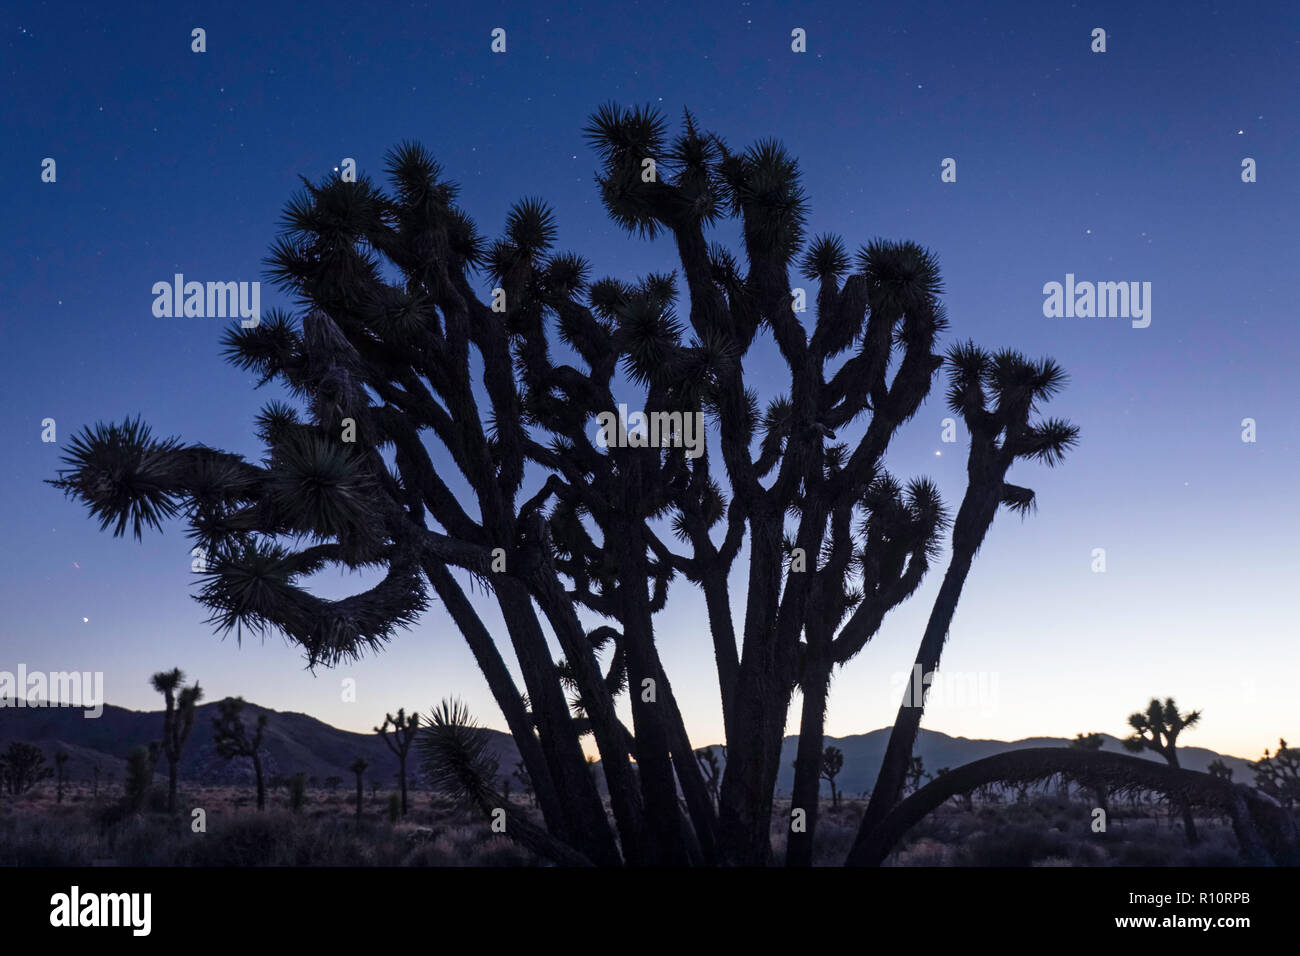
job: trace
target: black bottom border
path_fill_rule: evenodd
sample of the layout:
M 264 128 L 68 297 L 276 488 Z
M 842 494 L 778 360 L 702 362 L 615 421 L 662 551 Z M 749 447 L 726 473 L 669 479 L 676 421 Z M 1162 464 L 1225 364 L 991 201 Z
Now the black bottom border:
M 1068 869 L 984 869 L 648 870 L 300 868 L 201 869 L 121 868 L 27 868 L 0 870 L 0 913 L 7 942 L 32 937 L 102 939 L 222 942 L 383 940 L 395 933 L 434 945 L 526 945 L 562 941 L 570 934 L 626 939 L 629 929 L 651 946 L 755 941 L 766 946 L 813 932 L 808 944 L 819 947 L 842 934 L 863 941 L 955 939 L 1032 941 L 1066 937 L 1163 938 L 1197 933 L 1227 942 L 1255 932 L 1280 933 L 1293 926 L 1297 869 Z M 82 907 L 88 894 L 149 893 L 149 936 L 136 936 L 130 927 L 52 926 L 50 920 L 75 885 Z M 1247 919 L 1248 925 L 1200 924 L 1207 916 L 1211 921 Z M 1119 920 L 1150 919 L 1153 925 L 1120 925 Z

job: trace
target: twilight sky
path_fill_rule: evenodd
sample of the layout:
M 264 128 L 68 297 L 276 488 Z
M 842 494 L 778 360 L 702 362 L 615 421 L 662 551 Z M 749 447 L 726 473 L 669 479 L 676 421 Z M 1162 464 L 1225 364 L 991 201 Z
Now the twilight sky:
M 382 154 L 403 139 L 421 140 L 462 187 L 460 202 L 488 236 L 498 235 L 511 202 L 532 194 L 549 200 L 561 226 L 558 246 L 590 257 L 596 274 L 630 278 L 675 267 L 670 245 L 630 238 L 607 220 L 591 179 L 597 163 L 580 130 L 602 101 L 659 106 L 675 129 L 684 106 L 735 148 L 776 136 L 800 159 L 810 203 L 809 235 L 839 232 L 851 250 L 875 237 L 916 240 L 940 255 L 952 328 L 947 337 L 1056 357 L 1072 383 L 1048 408 L 1081 426 L 1081 444 L 1056 471 L 1019 465 L 1009 477 L 1038 491 L 1040 511 L 1026 520 L 1001 512 L 976 562 L 952 629 L 942 668 L 986 689 L 979 699 L 937 693 L 923 726 L 959 736 L 1000 738 L 1126 731 L 1126 716 L 1155 694 L 1204 711 L 1203 724 L 1180 741 L 1253 758 L 1280 736 L 1300 738 L 1300 528 L 1296 500 L 1300 336 L 1295 335 L 1300 195 L 1300 12 L 1289 2 L 1239 9 L 1194 1 L 1145 13 L 1126 3 L 1078 3 L 1047 14 L 1042 3 L 857 5 L 825 3 L 367 4 L 323 0 L 304 18 L 298 4 L 176 4 L 159 13 L 47 2 L 4 17 L 0 161 L 7 184 L 0 251 L 1 446 L 0 670 L 103 670 L 108 703 L 153 710 L 149 673 L 179 665 L 215 699 L 229 694 L 365 732 L 400 705 L 425 711 L 444 695 L 460 694 L 485 724 L 505 727 L 464 643 L 439 605 L 377 657 L 313 676 L 283 641 L 221 642 L 203 622 L 181 524 L 137 542 L 100 533 L 83 509 L 48 486 L 67 441 L 86 424 L 140 413 L 156 432 L 256 456 L 252 418 L 277 393 L 221 361 L 222 319 L 153 317 L 151 287 L 178 272 L 198 281 L 263 281 L 262 310 L 291 303 L 265 280 L 262 262 L 300 173 L 314 180 L 350 157 L 382 183 Z M 833 683 L 827 734 L 844 737 L 890 724 L 940 575 L 937 571 Z M 722 739 L 716 684 L 701 598 L 681 581 L 659 623 L 661 652 L 697 746 Z M 954 508 L 964 488 L 964 443 L 941 443 L 942 388 L 938 386 L 888 456 L 895 475 L 932 475 Z M 1069 274 L 1081 281 L 1151 282 L 1151 325 L 1137 329 L 1125 318 L 1045 318 L 1043 286 Z M 746 360 L 747 377 L 777 390 L 783 366 L 769 338 Z M 331 596 L 362 586 L 335 576 L 319 592 Z M 489 52 L 492 28 L 507 30 L 507 53 Z M 341 702 L 341 678 L 357 679 L 358 702 Z M 206 29 L 207 53 L 191 53 L 192 28 Z M 957 182 L 940 182 L 943 158 L 957 160 Z M 791 52 L 793 28 L 807 30 L 807 53 Z M 55 418 L 58 442 L 41 442 L 42 419 Z M 1090 52 L 1094 27 L 1106 29 L 1106 53 Z M 57 182 L 41 182 L 43 158 L 57 161 Z M 1256 160 L 1258 182 L 1242 182 L 1243 158 Z M 1257 441 L 1242 441 L 1242 419 L 1255 419 Z M 1105 548 L 1106 572 L 1093 572 L 1094 548 Z

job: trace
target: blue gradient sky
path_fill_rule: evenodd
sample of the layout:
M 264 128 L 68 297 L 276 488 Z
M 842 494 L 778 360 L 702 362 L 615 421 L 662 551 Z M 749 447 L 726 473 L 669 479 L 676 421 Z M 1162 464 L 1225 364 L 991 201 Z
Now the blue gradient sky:
M 1300 338 L 1295 334 L 1300 195 L 1300 14 L 1293 4 L 1263 4 L 1246 13 L 1203 2 L 1133 11 L 1131 3 L 894 5 L 727 3 L 385 5 L 319 2 L 304 19 L 297 4 L 179 5 L 155 14 L 48 3 L 4 19 L 0 159 L 6 182 L 0 255 L 0 354 L 3 364 L 0 670 L 104 670 L 109 703 L 153 709 L 150 672 L 180 665 L 215 697 L 232 694 L 364 732 L 400 705 L 422 709 L 455 692 L 489 725 L 504 725 L 463 641 L 439 606 L 381 655 L 315 677 L 283 642 L 223 643 L 203 624 L 181 526 L 138 542 L 113 539 L 50 487 L 64 443 L 86 423 L 141 413 L 156 431 L 255 456 L 252 417 L 274 395 L 219 358 L 222 319 L 153 319 L 151 285 L 180 271 L 197 280 L 255 280 L 299 173 L 316 179 L 348 156 L 377 177 L 385 150 L 407 137 L 423 141 L 462 186 L 461 202 L 488 235 L 497 235 L 511 202 L 543 195 L 558 214 L 561 246 L 591 257 L 596 275 L 633 276 L 674 266 L 670 247 L 627 237 L 606 220 L 591 178 L 597 162 L 580 131 L 602 101 L 658 105 L 675 124 L 685 106 L 735 147 L 774 135 L 799 156 L 811 204 L 810 233 L 840 232 L 851 249 L 876 236 L 922 242 L 941 256 L 953 339 L 1055 356 L 1073 377 L 1051 409 L 1081 426 L 1083 442 L 1060 470 L 1019 467 L 1011 478 L 1038 490 L 1040 511 L 1026 521 L 1002 513 L 980 553 L 953 626 L 943 670 L 996 677 L 997 699 L 928 710 L 924 726 L 959 736 L 1004 738 L 1125 730 L 1125 717 L 1156 693 L 1206 713 L 1184 742 L 1251 757 L 1300 731 L 1295 472 Z M 891 676 L 909 668 L 938 579 L 936 574 L 835 681 L 827 731 L 841 737 L 889 724 L 899 703 Z M 683 585 L 660 620 L 661 649 L 697 745 L 722 738 L 703 602 Z M 1042 285 L 1070 272 L 1082 280 L 1152 282 L 1152 325 L 1134 330 L 1125 319 L 1044 319 Z M 939 443 L 943 403 L 938 388 L 888 458 L 896 475 L 931 474 L 954 505 L 964 486 L 964 446 Z M 752 380 L 779 381 L 779 358 L 769 344 L 746 365 Z M 489 53 L 489 32 L 507 28 L 508 53 Z M 958 159 L 958 183 L 939 182 L 942 158 Z M 190 53 L 190 29 L 206 28 L 208 53 Z M 57 419 L 59 445 L 39 441 L 44 417 Z M 1108 30 L 1108 53 L 1090 53 L 1090 30 Z M 340 701 L 340 678 L 358 680 L 358 702 Z M 1244 156 L 1258 160 L 1258 183 L 1240 182 Z M 790 52 L 792 28 L 807 29 L 808 53 Z M 40 161 L 57 159 L 58 183 L 40 182 Z M 1242 418 L 1257 419 L 1258 442 L 1241 442 Z M 1107 549 L 1107 573 L 1090 571 L 1096 547 Z M 262 310 L 289 302 L 265 284 Z M 356 587 L 335 575 L 322 594 Z

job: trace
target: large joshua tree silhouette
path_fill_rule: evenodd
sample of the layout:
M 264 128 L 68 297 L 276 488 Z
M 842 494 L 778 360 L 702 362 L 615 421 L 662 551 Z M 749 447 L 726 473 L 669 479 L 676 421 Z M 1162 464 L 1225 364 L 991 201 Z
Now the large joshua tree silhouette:
M 197 681 L 193 686 L 184 686 L 185 675 L 178 667 L 170 671 L 155 673 L 151 678 L 151 686 L 164 696 L 165 702 L 163 736 L 160 748 L 168 763 L 168 812 L 174 812 L 177 788 L 177 773 L 181 754 L 193 727 L 197 703 L 201 700 L 203 693 Z
M 1145 712 L 1134 712 L 1127 720 L 1135 732 L 1122 741 L 1124 748 L 1134 752 L 1149 750 L 1156 752 L 1173 768 L 1180 768 L 1177 753 L 1177 739 L 1183 730 L 1195 727 L 1200 721 L 1201 711 L 1193 711 L 1186 714 L 1181 714 L 1173 698 L 1167 698 L 1162 704 L 1157 698 L 1152 698 Z M 1190 803 L 1185 800 L 1177 800 L 1183 819 L 1186 838 L 1193 845 L 1199 841 Z
M 546 827 L 537 852 L 599 864 L 764 864 L 787 713 L 796 687 L 804 694 L 797 781 L 816 794 L 830 672 L 865 647 L 887 614 L 919 585 L 947 525 L 941 501 L 928 481 L 894 479 L 881 465 L 896 431 L 918 412 L 944 359 L 935 349 L 946 323 L 936 256 L 912 242 L 871 241 L 851 256 L 840 236 L 805 237 L 807 205 L 796 161 L 772 140 L 735 152 L 687 114 L 676 136 L 654 110 L 602 106 L 584 131 L 599 157 L 598 189 L 612 221 L 633 234 L 669 243 L 681 269 L 632 281 L 594 279 L 588 261 L 553 248 L 559 227 L 540 199 L 518 201 L 497 241 L 483 240 L 431 155 L 407 143 L 387 156 L 388 193 L 365 178 L 311 182 L 290 203 L 268 261 L 273 277 L 304 306 L 297 320 L 279 311 L 225 336 L 229 360 L 283 386 L 297 405 L 272 400 L 257 419 L 263 462 L 152 434 L 139 420 L 88 427 L 71 442 L 57 486 L 84 502 L 105 528 L 136 534 L 182 512 L 209 558 L 198 596 L 220 630 L 279 631 L 302 646 L 311 665 L 329 666 L 375 650 L 421 616 L 432 590 L 465 638 L 516 741 Z M 971 482 L 934 623 L 950 616 L 968 564 L 999 502 L 1026 509 L 1031 494 L 1001 481 L 1011 460 L 1065 447 L 1073 430 L 1031 423 L 1021 414 L 1062 380 L 1055 366 L 964 346 L 953 352 L 955 400 L 972 431 Z M 681 581 L 703 592 L 719 685 L 728 756 L 715 805 L 656 645 L 655 618 Z M 638 406 L 673 433 L 703 415 L 711 427 L 702 449 L 648 444 L 639 432 L 603 448 L 592 421 L 623 403 Z M 311 595 L 301 579 L 329 565 L 382 572 L 370 589 L 334 602 Z M 467 581 L 485 586 L 504 623 L 495 635 L 465 591 Z M 609 796 L 608 814 L 582 751 L 581 736 L 593 736 Z M 705 234 L 726 219 L 739 223 L 743 259 Z M 747 542 L 742 618 L 733 617 L 732 572 Z M 787 386 L 762 408 L 754 381 Z M 626 693 L 631 727 L 615 706 Z

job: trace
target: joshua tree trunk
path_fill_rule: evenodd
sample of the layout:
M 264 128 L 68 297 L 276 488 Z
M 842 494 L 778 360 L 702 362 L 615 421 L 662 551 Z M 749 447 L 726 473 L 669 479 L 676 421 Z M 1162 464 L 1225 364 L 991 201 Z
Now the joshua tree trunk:
M 467 642 L 508 725 L 530 779 L 535 801 L 540 808 L 548 830 L 564 840 L 568 832 L 563 805 L 542 746 L 532 726 L 516 685 L 497 647 L 459 585 L 445 566 L 427 559 L 421 566 Z
M 924 698 L 929 686 L 922 687 L 921 700 L 916 700 L 913 682 L 909 681 L 891 733 L 880 771 L 854 845 L 853 854 L 863 845 L 872 828 L 878 825 L 898 802 L 903 793 L 908 763 L 911 758 L 923 714 Z M 912 673 L 931 674 L 937 670 L 944 642 L 973 559 L 974 549 L 959 553 L 955 551 L 934 604 Z
M 501 575 L 495 586 L 496 596 L 525 679 L 542 746 L 565 798 L 561 805 L 567 824 L 568 841 L 598 865 L 618 865 L 621 861 L 611 828 L 577 736 L 562 685 L 553 677 L 555 666 L 529 594 L 522 584 Z
M 750 572 L 743 641 L 744 648 L 733 699 L 737 737 L 728 739 L 728 758 L 722 782 L 719 830 L 724 861 L 730 865 L 766 866 L 771 858 L 770 829 L 775 782 L 780 768 L 780 752 L 791 691 L 779 672 L 777 632 L 774 625 L 781 582 L 781 530 L 779 524 L 756 519 L 752 525 Z
M 771 691 L 784 699 L 784 705 L 778 709 L 758 699 L 758 694 L 745 690 L 747 682 L 742 678 L 736 700 L 737 725 L 750 728 L 734 741 L 728 740 L 728 764 L 724 775 L 721 796 L 720 830 L 727 853 L 724 859 L 732 865 L 765 866 L 770 862 L 771 852 L 769 831 L 773 808 L 773 792 L 780 765 L 780 745 L 785 726 L 784 713 L 789 697 L 779 686 Z
M 616 557 L 624 570 L 618 591 L 622 601 L 623 641 L 626 657 L 639 774 L 654 862 L 669 865 L 684 865 L 690 862 L 683 820 L 679 807 L 667 716 L 668 702 L 662 686 L 662 670 L 653 646 L 651 613 L 644 569 L 644 544 L 639 535 L 618 539 Z M 693 751 L 686 754 L 693 762 Z
M 830 665 L 819 662 L 806 661 L 805 665 L 802 713 L 793 787 L 791 807 L 804 809 L 806 813 L 806 826 L 803 832 L 790 832 L 787 844 L 786 865 L 790 867 L 806 867 L 812 865 L 812 845 L 818 816 L 821 769 L 823 757 L 824 724 Z M 833 805 L 835 789 L 832 781 Z
M 177 785 L 177 762 L 168 754 L 168 808 L 169 812 L 175 812 Z

